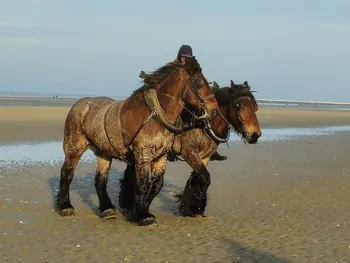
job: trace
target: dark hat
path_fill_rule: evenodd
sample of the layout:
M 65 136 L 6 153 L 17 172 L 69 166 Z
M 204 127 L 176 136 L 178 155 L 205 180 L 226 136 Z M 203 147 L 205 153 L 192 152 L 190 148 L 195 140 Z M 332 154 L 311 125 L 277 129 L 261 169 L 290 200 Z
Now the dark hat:
M 179 50 L 178 52 L 177 59 L 180 60 L 180 57 L 183 56 L 187 57 L 191 57 L 193 56 L 192 49 L 189 45 L 182 45 Z

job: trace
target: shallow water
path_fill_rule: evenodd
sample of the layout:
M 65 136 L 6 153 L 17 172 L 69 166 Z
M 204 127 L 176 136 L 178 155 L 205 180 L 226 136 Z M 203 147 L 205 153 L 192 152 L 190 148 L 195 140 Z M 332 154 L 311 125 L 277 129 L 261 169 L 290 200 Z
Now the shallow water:
M 64 155 L 61 141 L 50 141 L 48 142 L 36 142 L 0 145 L 0 167 L 5 167 L 13 165 L 19 166 L 36 165 L 58 165 L 62 163 L 64 158 Z M 317 136 L 328 135 L 344 131 L 350 131 L 350 126 L 341 126 L 337 127 L 306 128 L 267 128 L 262 130 L 262 136 L 259 140 L 260 143 L 275 141 L 279 141 L 294 140 L 301 136 Z M 80 162 L 90 163 L 95 161 L 95 156 L 90 150 L 85 152 Z M 236 134 L 232 134 L 229 141 L 239 143 L 241 140 Z
M 333 127 L 329 127 L 307 128 L 270 128 L 262 129 L 262 135 L 259 139 L 259 142 L 280 141 L 293 140 L 299 137 L 304 136 L 314 136 L 329 135 L 333 134 L 337 132 L 341 132 L 350 131 L 350 126 L 334 126 Z M 238 141 L 239 139 L 236 134 L 231 134 L 231 141 Z

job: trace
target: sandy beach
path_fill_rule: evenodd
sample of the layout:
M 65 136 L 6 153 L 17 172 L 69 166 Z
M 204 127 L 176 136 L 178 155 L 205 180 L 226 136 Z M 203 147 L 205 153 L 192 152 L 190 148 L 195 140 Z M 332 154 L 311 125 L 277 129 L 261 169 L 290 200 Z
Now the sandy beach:
M 51 140 L 61 140 L 63 136 L 64 122 L 71 105 L 77 100 L 73 99 L 39 99 L 31 98 L 26 100 L 25 98 L 0 98 L 0 143 L 6 143 L 14 141 Z M 335 126 L 350 125 L 350 116 L 349 111 L 334 111 L 310 109 L 293 109 L 287 108 L 262 106 L 257 113 L 261 127 L 265 128 L 282 127 L 312 127 Z
M 349 161 L 350 143 L 350 131 L 340 130 L 329 135 L 313 135 L 299 136 L 290 140 L 262 141 L 256 145 L 246 145 L 232 140 L 228 149 L 224 144 L 220 146 L 219 153 L 228 156 L 228 161 L 209 163 L 208 169 L 212 177 L 206 218 L 186 218 L 179 216 L 174 194 L 182 190 L 191 171 L 190 167 L 184 162 L 168 163 L 164 187 L 151 206 L 151 212 L 157 216 L 158 228 L 142 228 L 128 223 L 120 213 L 116 220 L 104 221 L 99 218 L 97 197 L 93 182 L 96 164 L 90 161 L 80 162 L 71 187 L 71 198 L 76 213 L 75 217 L 63 218 L 53 211 L 53 199 L 57 190 L 62 158 L 54 162 L 31 162 L 31 158 L 37 154 L 32 146 L 25 149 L 28 160 L 16 160 L 12 153 L 21 153 L 21 148 L 15 151 L 12 145 L 21 142 L 62 141 L 64 121 L 72 101 L 62 103 L 24 102 L 12 101 L 10 105 L 2 106 L 0 99 L 0 262 L 241 262 L 245 263 L 256 262 L 315 262 L 319 263 L 350 262 L 350 165 Z M 335 126 L 350 126 L 350 112 L 342 111 L 308 110 L 277 107 L 260 107 L 258 115 L 264 137 L 264 130 L 286 128 L 309 128 Z M 108 191 L 114 204 L 118 205 L 119 180 L 126 165 L 114 160 L 109 177 Z M 62 150 L 48 146 L 46 156 L 53 156 L 55 150 L 63 155 Z

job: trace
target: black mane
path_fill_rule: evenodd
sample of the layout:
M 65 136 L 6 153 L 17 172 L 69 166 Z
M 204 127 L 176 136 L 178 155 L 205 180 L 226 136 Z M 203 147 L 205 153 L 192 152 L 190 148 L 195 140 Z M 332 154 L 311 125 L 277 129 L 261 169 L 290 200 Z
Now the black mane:
M 145 74 L 144 72 L 141 72 L 140 76 L 141 78 L 142 76 L 144 85 L 134 91 L 133 94 L 144 91 L 144 90 L 153 89 L 157 87 L 157 84 L 161 82 L 170 75 L 181 69 L 185 69 L 188 74 L 192 76 L 192 75 L 203 72 L 197 60 L 193 57 L 188 59 L 186 64 L 182 64 L 177 62 L 171 62 L 159 68 L 155 71 L 149 74 Z
M 221 103 L 228 104 L 226 103 L 231 103 L 232 101 L 236 101 L 239 97 L 248 96 L 252 98 L 255 102 L 255 98 L 253 94 L 254 91 L 251 91 L 251 87 L 249 85 L 245 84 L 236 84 L 234 88 L 228 87 L 213 87 L 212 89 L 215 96 L 219 104 Z

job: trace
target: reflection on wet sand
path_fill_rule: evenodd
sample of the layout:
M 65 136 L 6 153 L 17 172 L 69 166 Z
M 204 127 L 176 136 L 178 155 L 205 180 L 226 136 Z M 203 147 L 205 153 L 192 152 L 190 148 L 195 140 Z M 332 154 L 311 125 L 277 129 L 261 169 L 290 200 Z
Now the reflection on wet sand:
M 44 164 L 49 165 L 54 165 L 61 164 L 64 158 L 64 154 L 62 148 L 62 141 L 50 141 L 48 142 L 35 142 L 0 145 L 0 166 L 4 167 L 16 163 L 16 165 Z M 348 131 L 350 130 L 350 126 L 336 126 L 334 127 L 310 128 L 275 128 L 277 129 L 270 128 L 262 129 L 262 136 L 259 140 L 259 143 L 275 141 L 284 141 L 296 139 L 301 136 L 314 136 L 329 135 L 334 133 Z M 95 161 L 95 156 L 89 149 L 83 156 L 80 162 L 86 163 Z M 231 134 L 230 141 L 232 142 L 239 143 L 240 141 L 239 137 L 235 134 Z

